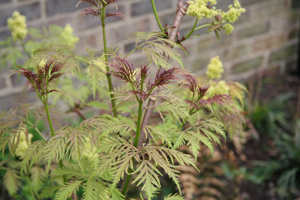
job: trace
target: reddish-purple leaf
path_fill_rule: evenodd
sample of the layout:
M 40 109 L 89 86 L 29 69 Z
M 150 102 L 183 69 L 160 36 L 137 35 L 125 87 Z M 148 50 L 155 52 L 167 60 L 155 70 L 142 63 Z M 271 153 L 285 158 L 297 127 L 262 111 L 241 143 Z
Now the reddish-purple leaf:
M 126 82 L 133 83 L 135 82 L 134 78 L 135 72 L 135 68 L 132 62 L 130 62 L 130 59 L 126 58 L 122 58 L 118 56 L 114 56 L 116 57 L 110 61 L 108 65 L 110 67 L 114 69 L 113 75 L 118 78 L 125 81 Z
M 207 106 L 212 105 L 212 103 L 215 103 L 221 106 L 228 105 L 230 105 L 232 102 L 232 100 L 229 95 L 223 94 L 217 94 L 211 98 L 206 99 L 208 100 L 200 99 L 198 103 L 198 107 Z
M 122 13 L 120 12 L 111 12 L 107 13 L 105 17 L 108 18 L 106 17 L 111 17 L 115 19 L 117 18 L 115 17 L 120 17 L 127 20 L 126 16 Z
M 149 66 L 142 66 L 140 71 L 141 79 L 146 79 L 148 76 L 150 72 L 149 71 Z
M 50 82 L 55 79 L 58 78 L 64 74 L 65 73 L 57 73 L 53 75 L 52 75 L 48 82 Z
M 163 68 L 157 71 L 155 79 L 155 86 L 162 86 L 171 83 L 175 80 L 179 78 L 178 77 L 174 75 L 180 74 L 178 73 L 181 72 L 180 68 L 177 68 L 173 67 L 167 70 Z
M 87 8 L 83 10 L 77 15 L 77 17 L 76 18 L 82 15 L 92 15 L 93 17 L 96 16 L 100 16 L 101 12 L 100 14 L 100 10 L 91 8 Z
M 76 6 L 77 7 L 80 3 L 85 2 L 89 3 L 97 7 L 99 7 L 99 2 L 98 4 L 99 0 L 82 0 L 79 2 L 78 3 Z
M 182 86 L 189 88 L 189 90 L 193 92 L 193 93 L 196 92 L 198 84 L 197 85 L 197 81 L 195 77 L 189 74 L 185 74 L 187 75 L 184 75 L 184 81 L 188 83 L 186 83 Z

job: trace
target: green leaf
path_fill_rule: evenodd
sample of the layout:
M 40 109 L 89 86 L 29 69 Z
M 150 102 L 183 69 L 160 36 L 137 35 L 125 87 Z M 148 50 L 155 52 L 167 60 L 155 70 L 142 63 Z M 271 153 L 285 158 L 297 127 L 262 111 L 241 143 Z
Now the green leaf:
M 56 195 L 56 199 L 59 200 L 64 200 L 71 196 L 72 194 L 76 192 L 76 191 L 79 187 L 81 185 L 82 181 L 76 181 L 72 183 L 66 183 L 68 184 L 64 186 L 59 189 Z
M 36 194 L 38 193 L 38 192 L 41 188 L 47 176 L 47 175 L 44 169 L 38 166 L 35 166 L 31 168 L 31 181 L 32 187 Z
M 138 173 L 137 177 L 135 179 L 132 183 L 136 183 L 137 181 L 137 186 L 143 184 L 142 189 L 146 194 L 149 200 L 150 200 L 154 197 L 154 193 L 157 192 L 158 188 L 161 188 L 160 180 L 158 175 L 162 175 L 156 167 L 150 162 L 146 160 L 144 160 L 135 171 L 133 174 Z
M 97 101 L 92 101 L 88 103 L 87 104 L 87 105 L 92 106 L 96 108 L 97 108 L 110 111 L 111 110 L 108 105 L 109 104 Z
M 183 67 L 183 63 L 179 53 L 172 47 L 176 47 L 184 49 L 181 45 L 166 38 L 164 34 L 160 33 L 152 32 L 134 32 L 129 38 L 135 41 L 136 43 L 136 48 L 134 49 L 141 49 L 143 52 L 148 58 L 150 62 L 152 61 L 156 66 L 160 67 L 167 68 L 171 67 L 171 65 L 166 58 L 170 58 L 176 61 L 177 62 Z
M 53 175 L 59 176 L 68 175 L 75 176 L 79 177 L 77 176 L 81 176 L 84 174 L 80 171 L 78 171 L 74 169 L 67 168 L 63 168 L 63 169 L 60 168 L 55 170 L 50 174 Z
M 165 200 L 184 200 L 184 198 L 176 194 L 174 195 L 169 194 L 171 195 L 168 195 L 168 196 L 163 199 Z
M 22 159 L 21 164 L 21 174 L 24 170 L 26 172 L 31 169 L 32 165 L 36 163 L 37 161 L 41 159 L 44 153 L 44 149 L 46 145 L 46 143 L 47 142 L 40 140 L 32 143 L 29 147 L 25 155 Z
M 84 189 L 84 193 L 83 195 L 85 200 L 108 200 L 110 195 L 109 193 L 109 189 L 105 184 L 105 183 L 100 180 L 94 180 L 91 176 L 86 182 L 83 187 Z M 113 200 L 115 200 L 114 197 Z
M 220 42 L 220 36 L 217 30 L 214 30 L 216 36 L 219 42 Z
M 110 196 L 111 196 L 113 200 L 124 200 L 125 197 L 124 196 L 119 190 L 119 189 L 111 185 L 109 190 L 110 192 Z
M 40 199 L 49 198 L 53 196 L 58 189 L 62 187 L 63 186 L 50 186 L 45 188 L 44 188 L 39 196 Z
M 19 175 L 18 175 L 16 170 L 12 169 L 7 169 L 5 174 L 4 177 L 4 184 L 6 188 L 11 196 L 17 193 L 18 189 L 21 185 L 20 179 Z
M 101 66 L 97 66 L 97 65 L 92 64 L 87 67 L 87 76 L 89 84 L 92 86 L 92 89 L 94 97 L 95 99 L 95 95 L 97 90 L 99 86 L 101 81 L 106 79 L 106 71 L 103 70 Z

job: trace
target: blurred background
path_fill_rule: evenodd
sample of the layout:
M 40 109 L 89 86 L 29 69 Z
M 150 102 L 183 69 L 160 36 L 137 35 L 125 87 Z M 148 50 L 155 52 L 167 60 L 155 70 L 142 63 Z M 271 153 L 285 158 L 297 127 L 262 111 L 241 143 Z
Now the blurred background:
M 199 155 L 198 163 L 202 173 L 200 174 L 190 169 L 182 169 L 182 187 L 187 199 L 218 200 L 224 199 L 267 200 L 285 199 L 289 200 L 300 199 L 300 136 L 300 125 L 299 121 L 300 103 L 300 67 L 299 54 L 300 0 L 239 0 L 242 6 L 247 10 L 234 25 L 234 32 L 230 35 L 221 35 L 220 43 L 213 33 L 206 34 L 207 29 L 200 29 L 193 35 L 200 35 L 182 43 L 187 49 L 187 56 L 181 51 L 185 68 L 199 76 L 205 73 L 207 65 L 212 57 L 219 55 L 225 70 L 223 78 L 227 80 L 236 80 L 247 86 L 249 93 L 246 98 L 245 112 L 246 122 L 243 140 L 235 139 L 219 148 L 212 157 L 206 152 L 204 147 L 203 154 Z M 89 5 L 83 3 L 76 7 L 78 0 L 0 0 L 0 41 L 5 41 L 11 34 L 7 26 L 7 19 L 11 17 L 15 10 L 26 16 L 28 28 L 40 28 L 54 24 L 64 27 L 70 23 L 74 30 L 74 35 L 80 38 L 75 50 L 81 53 L 85 53 L 86 48 L 102 51 L 102 32 L 99 18 L 88 16 L 82 16 L 74 20 L 81 9 L 85 8 Z M 127 37 L 134 31 L 158 31 L 157 23 L 152 12 L 151 2 L 147 0 L 123 0 L 118 3 L 118 12 L 122 12 L 129 18 L 130 24 L 125 20 L 120 18 L 107 20 L 107 34 L 108 46 L 116 46 L 120 48 L 119 53 L 128 53 L 133 49 L 135 44 Z M 37 100 L 33 92 L 25 90 L 26 79 L 17 75 L 9 76 L 9 68 L 0 67 L 2 68 L 0 75 L 0 112 L 17 106 L 21 103 L 35 102 Z M 172 25 L 177 7 L 177 0 L 156 0 L 156 5 L 162 24 Z M 194 19 L 187 16 L 183 18 L 180 30 L 180 36 L 187 35 L 194 23 Z M 142 64 L 147 64 L 148 60 L 139 53 L 134 53 L 131 60 L 138 66 Z M 233 0 L 218 0 L 218 7 L 225 10 L 228 5 L 233 3 Z M 163 190 L 166 194 L 173 187 L 171 185 Z M 107 12 L 116 12 L 113 4 Z M 198 25 L 205 24 L 206 20 L 199 20 Z M 20 58 L 19 65 L 26 60 Z

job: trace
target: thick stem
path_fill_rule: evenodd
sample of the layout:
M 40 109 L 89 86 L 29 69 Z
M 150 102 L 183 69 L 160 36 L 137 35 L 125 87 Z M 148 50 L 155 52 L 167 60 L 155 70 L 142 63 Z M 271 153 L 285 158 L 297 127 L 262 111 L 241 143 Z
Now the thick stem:
M 107 63 L 108 61 L 107 49 L 106 38 L 105 21 L 105 6 L 102 10 L 101 17 L 102 24 L 103 40 L 104 52 L 105 56 L 106 68 L 107 74 L 106 74 L 108 82 L 109 89 L 111 102 L 112 106 L 112 109 L 114 117 L 118 117 L 117 113 L 116 104 L 114 96 L 114 94 L 112 94 L 113 89 L 111 75 L 110 70 Z
M 164 32 L 164 29 L 162 25 L 158 16 L 155 4 L 154 0 L 151 0 L 153 11 L 158 25 L 161 31 Z
M 52 122 L 50 115 L 49 110 L 47 103 L 44 104 L 44 105 L 47 115 L 49 125 L 51 132 L 52 137 L 56 136 L 55 135 Z M 60 168 L 63 168 L 64 167 L 63 164 L 62 160 L 59 160 L 59 164 Z M 66 175 L 63 175 L 64 184 L 65 183 L 67 183 L 67 180 Z

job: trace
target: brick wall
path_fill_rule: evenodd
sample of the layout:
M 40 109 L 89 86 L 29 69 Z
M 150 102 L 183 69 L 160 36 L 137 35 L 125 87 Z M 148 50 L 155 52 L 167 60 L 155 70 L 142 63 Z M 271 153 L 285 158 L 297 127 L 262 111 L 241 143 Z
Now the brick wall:
M 299 30 L 300 0 L 240 0 L 242 6 L 248 10 L 235 24 L 235 30 L 230 36 L 222 35 L 219 43 L 212 33 L 206 34 L 204 29 L 198 31 L 199 37 L 185 41 L 184 45 L 188 50 L 188 56 L 182 55 L 186 68 L 199 75 L 204 73 L 207 65 L 211 57 L 218 55 L 224 63 L 226 79 L 237 80 L 245 79 L 258 72 L 264 70 L 282 73 L 293 71 L 296 67 Z M 6 21 L 12 14 L 15 9 L 27 17 L 29 27 L 40 27 L 55 24 L 63 26 L 68 23 L 72 24 L 76 35 L 80 37 L 79 47 L 82 52 L 87 48 L 101 50 L 102 46 L 100 20 L 95 17 L 81 17 L 72 22 L 80 10 L 88 5 L 82 2 L 79 7 L 75 7 L 79 0 L 0 0 L 0 40 L 4 40 L 10 33 Z M 130 39 L 123 39 L 133 31 L 153 31 L 158 29 L 152 10 L 150 0 L 124 0 L 118 3 L 119 11 L 123 13 L 130 18 L 130 25 L 124 20 L 109 20 L 107 25 L 108 45 L 118 45 L 121 54 L 132 50 L 133 44 Z M 17 76 L 7 77 L 7 71 L 0 74 L 0 111 L 15 106 L 20 102 L 36 101 L 29 91 L 22 93 L 25 81 L 21 79 L 19 83 Z M 163 25 L 167 23 L 172 24 L 176 10 L 177 0 L 156 0 L 157 9 Z M 189 32 L 189 28 L 194 24 L 194 19 L 186 16 L 180 28 L 181 35 L 185 35 Z M 148 62 L 140 52 L 132 55 L 132 59 L 137 65 Z M 218 7 L 225 9 L 234 0 L 218 0 Z M 198 23 L 204 24 L 205 20 Z

